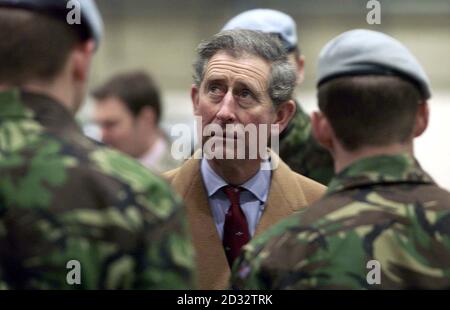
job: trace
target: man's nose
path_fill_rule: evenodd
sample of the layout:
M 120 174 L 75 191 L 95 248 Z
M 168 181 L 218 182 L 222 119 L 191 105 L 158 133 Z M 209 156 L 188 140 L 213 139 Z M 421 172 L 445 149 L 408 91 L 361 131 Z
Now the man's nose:
M 236 119 L 236 101 L 231 91 L 228 91 L 226 95 L 224 97 L 220 106 L 219 110 L 216 115 L 216 118 L 221 121 L 221 123 L 227 124 L 228 123 L 234 123 Z

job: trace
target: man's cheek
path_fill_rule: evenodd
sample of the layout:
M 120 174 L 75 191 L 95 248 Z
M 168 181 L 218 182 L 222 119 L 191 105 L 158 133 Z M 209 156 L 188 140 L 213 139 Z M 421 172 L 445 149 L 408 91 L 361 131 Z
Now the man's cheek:
M 201 119 L 203 126 L 207 125 L 213 122 L 214 118 L 215 118 L 215 114 L 211 113 L 203 113 L 199 115 L 201 118 Z

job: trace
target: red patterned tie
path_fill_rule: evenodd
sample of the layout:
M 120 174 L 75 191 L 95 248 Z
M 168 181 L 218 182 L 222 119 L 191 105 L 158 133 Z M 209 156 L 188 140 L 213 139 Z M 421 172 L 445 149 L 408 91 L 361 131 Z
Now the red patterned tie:
M 227 212 L 224 225 L 223 244 L 230 268 L 234 261 L 239 255 L 242 247 L 249 241 L 250 237 L 246 218 L 240 206 L 240 189 L 232 186 L 225 186 L 223 190 L 231 203 L 231 206 Z

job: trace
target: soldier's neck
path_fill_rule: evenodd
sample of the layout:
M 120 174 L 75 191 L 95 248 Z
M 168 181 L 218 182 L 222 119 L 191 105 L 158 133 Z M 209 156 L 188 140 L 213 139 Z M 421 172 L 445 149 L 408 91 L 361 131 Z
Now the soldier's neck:
M 361 159 L 374 156 L 383 155 L 394 155 L 404 153 L 408 153 L 414 156 L 413 146 L 413 142 L 403 144 L 393 144 L 388 146 L 378 147 L 367 147 L 351 152 L 345 150 L 345 149 L 338 147 L 334 150 L 333 155 L 335 163 L 335 172 L 338 173 L 353 163 Z
M 63 87 L 57 83 L 48 84 L 46 83 L 30 83 L 25 85 L 20 88 L 29 92 L 39 93 L 46 95 L 52 98 L 64 106 L 72 112 L 75 112 L 72 102 L 72 94 L 69 87 Z
M 69 91 L 70 87 L 65 87 L 59 83 L 50 83 L 34 82 L 18 86 L 7 85 L 5 84 L 0 84 L 0 93 L 16 87 L 20 88 L 22 90 L 33 93 L 36 93 L 48 96 L 52 98 L 58 102 L 63 105 L 73 113 L 77 110 L 71 100 L 73 94 Z

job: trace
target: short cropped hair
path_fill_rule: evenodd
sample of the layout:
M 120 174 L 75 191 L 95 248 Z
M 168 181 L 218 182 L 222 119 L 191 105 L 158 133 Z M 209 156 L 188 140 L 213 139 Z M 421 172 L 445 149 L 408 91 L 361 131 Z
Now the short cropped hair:
M 404 143 L 412 134 L 419 105 L 423 101 L 417 87 L 408 81 L 396 76 L 370 76 L 363 76 L 343 77 L 334 79 L 320 86 L 318 90 L 318 97 L 319 107 L 329 121 L 338 139 L 348 151 L 354 151 L 365 146 L 383 146 L 395 143 Z
M 8 8 L 0 8 L 0 83 L 9 84 L 14 86 L 18 86 L 33 81 L 51 82 L 63 69 L 67 61 L 68 56 L 76 44 L 82 41 L 81 36 L 74 27 L 71 27 L 66 23 L 52 16 L 42 13 L 20 9 Z

